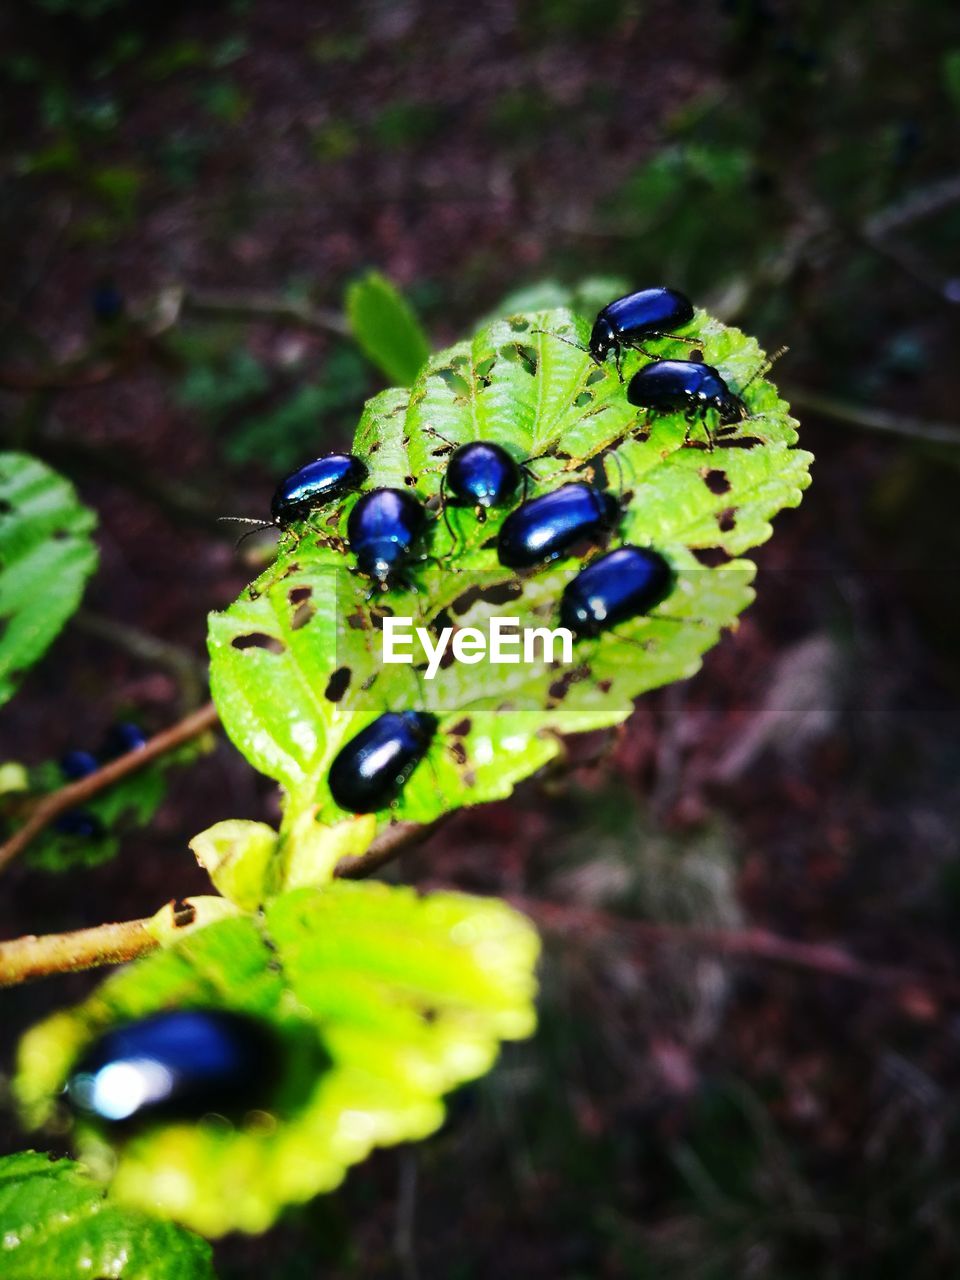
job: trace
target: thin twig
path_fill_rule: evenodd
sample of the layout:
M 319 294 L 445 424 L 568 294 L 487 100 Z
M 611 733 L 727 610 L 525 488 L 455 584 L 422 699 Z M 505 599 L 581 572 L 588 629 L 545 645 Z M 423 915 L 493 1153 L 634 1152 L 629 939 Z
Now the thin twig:
M 793 406 L 865 429 L 906 438 L 956 446 L 960 444 L 960 425 L 915 418 L 839 399 L 800 387 L 783 387 L 782 394 Z
M 960 978 L 950 974 L 940 975 L 881 965 L 861 960 L 834 943 L 810 943 L 783 937 L 763 928 L 729 929 L 663 922 L 630 920 L 607 912 L 508 894 L 508 901 L 546 928 L 582 938 L 592 934 L 614 934 L 644 946 L 674 943 L 725 955 L 765 961 L 874 986 L 902 988 L 915 986 L 936 988 L 953 996 L 960 996 Z
M 251 321 L 272 321 L 319 333 L 342 337 L 350 336 L 349 326 L 341 314 L 334 310 L 312 307 L 308 303 L 265 294 L 239 294 L 184 289 L 181 301 L 182 312 L 193 316 Z
M 179 683 L 185 709 L 194 709 L 202 702 L 206 686 L 206 668 L 204 663 L 186 648 L 162 639 L 131 625 L 86 609 L 81 609 L 73 616 L 72 623 L 78 630 L 113 645 L 141 661 L 167 669 Z
M 31 935 L 0 943 L 0 987 L 8 987 L 53 974 L 71 972 L 126 962 L 155 949 L 159 944 L 149 929 L 149 918 L 118 922 L 65 933 L 41 936 Z
M 334 873 L 338 878 L 361 879 L 370 875 L 391 861 L 403 851 L 423 842 L 452 816 L 452 812 L 443 814 L 431 823 L 399 822 L 385 829 L 373 842 L 367 851 L 361 856 L 343 859 L 338 865 Z
M 147 741 L 145 745 L 106 764 L 96 771 L 47 795 L 37 803 L 24 823 L 0 849 L 0 870 L 28 847 L 32 840 L 63 812 L 81 806 L 96 794 L 215 726 L 218 720 L 216 709 L 212 701 Z

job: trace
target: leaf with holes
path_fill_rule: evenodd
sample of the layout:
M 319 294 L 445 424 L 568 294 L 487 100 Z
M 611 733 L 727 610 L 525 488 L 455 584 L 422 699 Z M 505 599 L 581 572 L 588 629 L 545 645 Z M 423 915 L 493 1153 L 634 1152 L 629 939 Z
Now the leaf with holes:
M 369 487 L 389 486 L 415 493 L 430 509 L 427 543 L 409 568 L 409 584 L 374 600 L 345 548 L 346 520 L 356 496 L 315 512 L 312 519 L 282 536 L 276 561 L 226 612 L 211 615 L 209 635 L 214 695 L 227 733 L 255 766 L 282 784 L 287 796 L 282 838 L 316 815 L 327 832 L 350 818 L 334 803 L 326 783 L 331 762 L 347 741 L 384 711 L 420 707 L 438 716 L 438 734 L 393 807 L 379 815 L 380 826 L 395 818 L 427 822 L 449 810 L 502 797 L 557 753 L 557 733 L 611 726 L 628 717 L 635 698 L 647 690 L 694 674 L 707 651 L 751 600 L 754 566 L 741 553 L 769 537 L 774 514 L 798 503 L 809 480 L 810 455 L 796 448 L 796 424 L 771 383 L 758 375 L 764 357 L 755 341 L 699 312 L 690 333 L 704 342 L 704 356 L 747 401 L 748 418 L 721 431 L 677 414 L 649 417 L 630 406 L 612 363 L 598 368 L 584 349 L 591 328 L 587 319 L 560 309 L 509 316 L 484 326 L 472 339 L 431 356 L 410 392 L 391 388 L 367 403 L 356 432 L 354 450 L 369 462 Z M 521 577 L 497 563 L 496 536 L 508 509 L 491 510 L 483 523 L 469 509 L 441 505 L 441 480 L 452 446 L 476 439 L 499 442 L 528 473 L 524 485 L 531 497 L 578 479 L 606 485 L 621 498 L 621 517 L 610 541 L 655 546 L 675 569 L 674 592 L 652 613 L 575 646 L 570 661 L 442 666 L 434 678 L 382 661 L 382 614 L 389 612 L 425 628 L 486 626 L 493 615 L 517 617 L 522 625 L 556 626 L 559 596 L 583 562 L 575 555 Z M 655 353 L 685 355 L 685 346 L 673 338 L 647 342 Z M 647 358 L 631 351 L 623 364 L 627 379 Z
M 68 1159 L 54 1160 L 38 1152 L 26 1151 L 0 1158 L 0 1246 L 3 1280 L 88 1280 L 92 1277 L 115 1280 L 214 1280 L 210 1245 L 181 1228 L 114 1203 L 100 1184 L 90 1178 L 80 1165 Z
M 346 312 L 351 331 L 364 354 L 393 382 L 407 387 L 413 383 L 429 354 L 429 344 L 417 318 L 409 304 L 388 279 L 376 272 L 371 272 L 348 287 L 346 295 Z
M 12 696 L 28 668 L 40 659 L 80 602 L 86 581 L 97 566 L 97 552 L 91 537 L 96 522 L 93 513 L 80 502 L 71 483 L 32 457 L 17 453 L 0 453 L 0 705 Z
M 270 1023 L 284 1050 L 281 1082 L 257 1109 L 229 1124 L 220 1116 L 162 1123 L 124 1135 L 115 1145 L 88 1123 L 77 1125 L 77 1143 L 90 1168 L 112 1177 L 111 1195 L 116 1202 L 151 1209 L 213 1237 L 234 1229 L 257 1233 L 267 1228 L 286 1204 L 302 1202 L 339 1184 L 349 1166 L 365 1158 L 372 1148 L 422 1138 L 442 1124 L 442 1094 L 490 1069 L 501 1041 L 526 1037 L 533 1031 L 537 935 L 526 919 L 504 904 L 448 892 L 419 897 L 410 889 L 338 881 L 322 891 L 302 889 L 272 899 L 262 916 L 240 916 L 207 926 L 107 980 L 87 1001 L 36 1026 L 21 1042 L 16 1092 L 29 1122 L 49 1123 L 61 1105 L 57 1098 L 78 1056 L 91 1040 L 110 1027 L 170 1007 L 218 1007 L 242 1011 Z

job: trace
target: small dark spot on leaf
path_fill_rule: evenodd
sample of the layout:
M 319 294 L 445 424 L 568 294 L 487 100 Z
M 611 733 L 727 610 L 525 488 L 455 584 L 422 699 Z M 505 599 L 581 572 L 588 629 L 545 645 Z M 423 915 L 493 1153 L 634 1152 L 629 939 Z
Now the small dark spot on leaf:
M 375 684 L 378 673 L 374 672 L 361 684 L 361 691 L 364 692 L 368 691 Z
M 182 928 L 193 924 L 196 918 L 196 909 L 194 905 L 182 900 L 174 900 L 172 904 L 172 913 L 174 926 L 177 928 Z
M 459 737 L 465 737 L 470 733 L 472 726 L 472 722 L 470 718 L 466 717 L 450 728 L 449 732 L 452 736 Z
M 598 682 L 598 688 L 601 693 L 605 694 L 609 692 L 612 686 L 612 681 L 609 679 L 605 679 Z
M 11 514 L 14 510 L 13 506 L 7 499 L 0 499 L 0 516 Z
M 368 451 L 368 455 L 373 455 L 379 451 L 381 446 L 380 441 L 374 441 L 369 447 Z
M 694 347 L 690 349 L 687 356 L 687 360 L 691 362 L 700 363 L 704 363 L 704 355 L 702 349 Z
M 294 606 L 298 605 L 310 599 L 312 595 L 312 587 L 308 586 L 303 586 L 291 588 L 288 593 L 288 599 L 290 604 Z
M 233 637 L 232 646 L 237 649 L 244 650 L 255 648 L 265 650 L 274 654 L 282 654 L 285 650 L 285 646 L 278 638 L 262 633 L 249 633 L 249 634 Z
M 406 475 L 404 478 L 404 482 L 409 486 L 415 486 L 416 482 L 416 478 L 412 475 Z
M 56 529 L 52 534 L 53 539 L 60 541 L 68 540 L 72 537 L 70 531 L 60 528 Z
M 719 529 L 723 532 L 729 532 L 736 526 L 736 508 L 727 508 L 717 514 L 717 521 Z
M 468 787 L 473 787 L 476 782 L 476 775 L 474 770 L 468 768 L 463 775 L 463 784 Z
M 330 675 L 325 691 L 326 700 L 336 703 L 342 699 L 348 689 L 352 676 L 352 670 L 347 667 L 340 667 Z
M 558 449 L 554 451 L 554 457 L 559 460 L 565 461 L 569 461 L 572 459 L 572 455 L 565 451 Z
M 705 483 L 710 491 L 717 495 L 721 495 L 727 492 L 731 489 L 731 484 L 727 475 L 724 471 L 717 469 L 711 469 L 706 472 L 703 477 Z
M 465 747 L 461 741 L 455 741 L 450 744 L 449 750 L 451 754 L 458 765 L 463 766 L 467 763 L 468 756 Z

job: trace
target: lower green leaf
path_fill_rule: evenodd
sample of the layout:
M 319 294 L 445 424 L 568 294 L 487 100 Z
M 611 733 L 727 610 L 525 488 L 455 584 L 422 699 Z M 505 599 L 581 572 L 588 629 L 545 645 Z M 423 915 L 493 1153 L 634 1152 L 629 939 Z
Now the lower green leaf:
M 55 1160 L 31 1150 L 0 1158 L 0 1272 L 6 1280 L 181 1280 L 213 1280 L 210 1245 L 185 1230 L 113 1203 L 101 1185 L 94 1181 L 73 1160 Z
M 154 1125 L 116 1141 L 86 1120 L 77 1126 L 78 1148 L 94 1170 L 113 1178 L 112 1193 L 120 1202 L 157 1211 L 212 1237 L 234 1229 L 258 1233 L 269 1226 L 283 1207 L 336 1187 L 349 1165 L 363 1159 L 373 1147 L 422 1138 L 441 1125 L 444 1092 L 490 1069 L 501 1041 L 526 1037 L 533 1031 L 537 934 L 526 919 L 504 904 L 448 892 L 420 897 L 411 889 L 338 881 L 322 891 L 303 889 L 284 894 L 268 903 L 263 916 L 227 919 L 200 930 L 110 979 L 89 1000 L 38 1025 L 22 1041 L 15 1089 L 27 1117 L 34 1125 L 50 1120 L 61 1104 L 56 1099 L 83 1049 L 110 1027 L 171 1007 L 229 1008 L 260 1017 L 292 1040 L 314 1039 L 320 1055 L 304 1055 L 302 1063 L 324 1061 L 328 1066 L 301 1079 L 235 1126 L 216 1116 Z

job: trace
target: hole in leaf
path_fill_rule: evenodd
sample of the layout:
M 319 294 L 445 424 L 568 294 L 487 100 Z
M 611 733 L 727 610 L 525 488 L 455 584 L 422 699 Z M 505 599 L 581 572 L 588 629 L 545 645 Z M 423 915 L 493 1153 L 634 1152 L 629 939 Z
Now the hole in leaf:
M 535 377 L 538 367 L 538 355 L 534 348 L 518 342 L 518 343 L 509 344 L 500 349 L 500 354 L 506 359 L 521 365 L 528 374 Z
M 249 633 L 249 634 L 233 637 L 232 646 L 238 650 L 257 649 L 262 649 L 274 654 L 281 654 L 285 652 L 285 645 L 278 639 L 265 633 Z
M 304 600 L 296 609 L 291 620 L 291 630 L 296 631 L 301 629 L 307 625 L 316 614 L 316 607 L 310 600 Z
M 14 510 L 13 506 L 7 499 L 0 499 L 0 515 L 6 515 L 11 514 Z
M 412 475 L 405 475 L 404 480 L 405 484 L 412 487 L 416 485 L 416 478 Z
M 512 331 L 517 332 L 526 332 L 529 328 L 529 322 L 521 316 L 509 318 L 509 325 Z
M 719 529 L 723 532 L 728 532 L 734 529 L 736 522 L 736 508 L 727 508 L 717 514 L 717 521 Z
M 574 403 L 576 407 L 585 407 L 591 403 L 593 399 L 593 394 L 589 391 L 585 390 L 576 397 Z
M 470 733 L 472 726 L 472 722 L 470 718 L 466 717 L 450 728 L 449 732 L 451 736 L 460 737 L 465 737 Z
M 478 378 L 488 384 L 490 375 L 496 363 L 496 355 L 491 355 L 483 360 L 475 366 L 475 371 Z
M 352 677 L 352 670 L 347 667 L 339 667 L 329 678 L 325 691 L 326 700 L 336 703 L 340 701 L 347 691 Z
M 549 696 L 552 703 L 560 702 L 567 694 L 572 685 L 590 676 L 590 668 L 586 664 L 578 667 L 569 669 L 556 681 L 549 686 Z
M 459 398 L 465 398 L 469 396 L 471 388 L 469 383 L 462 375 L 450 367 L 437 369 L 436 373 L 448 388 Z
M 699 563 L 709 568 L 718 567 L 729 562 L 730 556 L 721 548 L 698 548 L 692 549 L 693 555 Z
M 727 492 L 731 489 L 731 484 L 727 475 L 724 471 L 717 469 L 710 469 L 703 476 L 704 481 L 709 490 L 716 495 L 721 495 Z
M 467 753 L 462 741 L 455 741 L 450 744 L 449 749 L 451 754 L 458 765 L 463 766 L 467 763 L 468 758 Z
M 296 606 L 310 599 L 312 595 L 312 587 L 308 586 L 290 588 L 288 595 L 288 600 L 291 605 Z
M 196 918 L 196 909 L 194 905 L 182 900 L 176 900 L 172 906 L 173 925 L 177 928 L 183 928 L 193 924 Z
M 762 445 L 762 441 L 756 437 L 740 437 L 735 439 L 718 439 L 716 442 L 716 448 L 737 448 L 748 449 Z
M 605 380 L 606 375 L 602 368 L 595 368 L 585 380 L 585 386 L 591 386 Z

